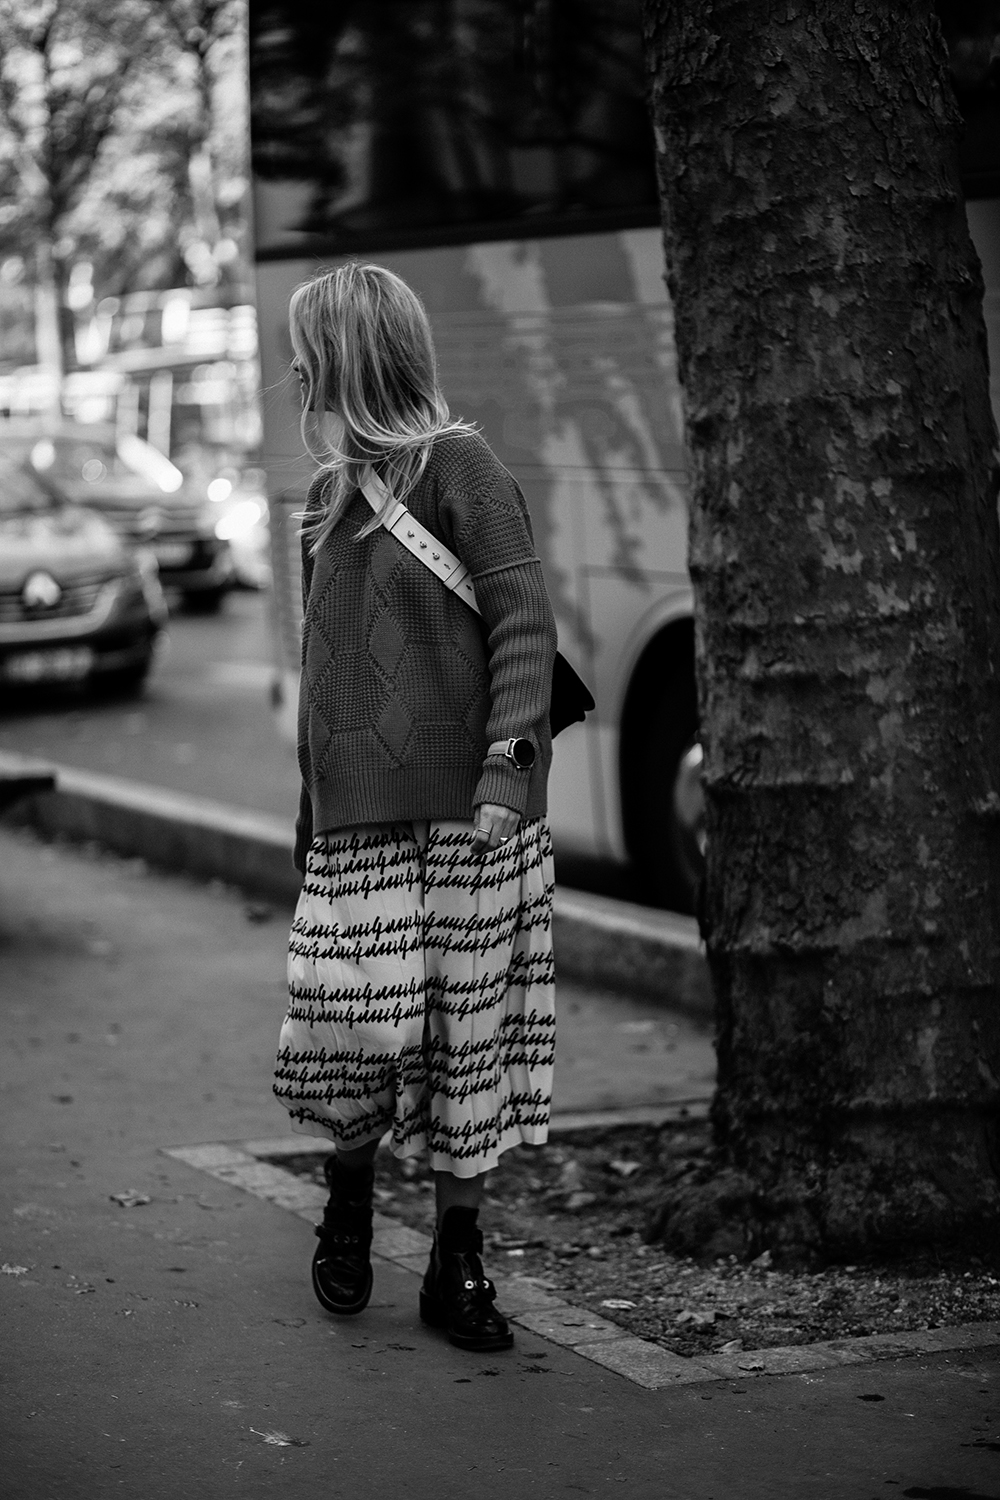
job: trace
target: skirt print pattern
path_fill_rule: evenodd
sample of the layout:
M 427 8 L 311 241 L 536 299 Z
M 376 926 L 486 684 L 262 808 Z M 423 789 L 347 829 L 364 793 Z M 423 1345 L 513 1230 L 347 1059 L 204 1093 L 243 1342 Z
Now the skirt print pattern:
M 391 1132 L 393 1153 L 402 1158 L 428 1149 L 432 1168 L 470 1178 L 496 1165 L 500 1153 L 519 1143 L 541 1144 L 547 1139 L 555 1045 L 554 978 L 551 933 L 553 871 L 550 835 L 545 822 L 534 819 L 499 849 L 481 859 L 472 854 L 470 823 L 437 821 L 357 828 L 318 836 L 313 843 L 290 937 L 288 970 L 289 1006 L 280 1037 L 274 1092 L 289 1111 L 293 1128 L 352 1148 Z

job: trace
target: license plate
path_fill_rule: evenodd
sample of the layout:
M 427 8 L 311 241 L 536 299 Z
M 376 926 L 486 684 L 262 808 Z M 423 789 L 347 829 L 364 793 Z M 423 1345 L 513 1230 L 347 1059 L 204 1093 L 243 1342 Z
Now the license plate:
M 182 566 L 190 560 L 192 553 L 192 546 L 188 543 L 155 543 L 153 549 L 159 567 L 175 567 Z
M 10 680 L 25 683 L 52 681 L 74 681 L 85 677 L 92 666 L 93 653 L 90 647 L 75 647 L 21 653 L 8 657 L 3 666 L 3 674 Z

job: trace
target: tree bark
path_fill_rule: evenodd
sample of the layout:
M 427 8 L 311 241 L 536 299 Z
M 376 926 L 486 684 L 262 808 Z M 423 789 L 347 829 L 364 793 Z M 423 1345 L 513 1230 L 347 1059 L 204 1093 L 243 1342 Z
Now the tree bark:
M 712 1177 L 673 1189 L 657 1227 L 677 1247 L 755 1255 L 762 1248 L 852 1256 L 898 1246 L 995 1238 L 1000 1224 L 1000 546 L 980 267 L 968 234 L 956 164 L 957 117 L 931 0 L 898 9 L 870 0 L 802 6 L 770 0 L 644 0 L 667 256 L 690 453 L 691 543 L 708 836 L 704 926 L 717 999 L 719 1080 L 712 1116 L 719 1157 Z

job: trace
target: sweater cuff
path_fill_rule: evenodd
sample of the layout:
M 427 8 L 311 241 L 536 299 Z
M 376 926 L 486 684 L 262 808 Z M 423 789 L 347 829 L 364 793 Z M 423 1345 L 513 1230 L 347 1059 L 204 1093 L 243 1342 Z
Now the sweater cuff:
M 531 773 L 519 770 L 508 761 L 490 759 L 485 765 L 474 795 L 474 806 L 490 803 L 507 807 L 517 812 L 523 817 L 528 801 Z

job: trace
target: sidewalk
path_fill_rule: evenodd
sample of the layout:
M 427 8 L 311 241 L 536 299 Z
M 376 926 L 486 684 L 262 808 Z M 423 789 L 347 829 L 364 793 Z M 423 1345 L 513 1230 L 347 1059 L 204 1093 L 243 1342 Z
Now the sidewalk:
M 283 1112 L 269 1099 L 269 1075 L 282 1005 L 286 911 L 267 912 L 225 889 L 150 873 L 144 864 L 42 846 L 29 834 L 0 826 L 0 988 L 8 1040 L 0 1068 L 3 1116 L 0 1297 L 5 1305 L 4 1494 L 12 1500 L 215 1500 L 216 1496 L 447 1500 L 623 1494 L 643 1500 L 866 1500 L 877 1495 L 1000 1497 L 996 1474 L 998 1350 L 955 1352 L 776 1377 L 703 1381 L 650 1391 L 522 1327 L 511 1355 L 464 1355 L 418 1323 L 416 1272 L 382 1261 L 373 1306 L 361 1319 L 335 1323 L 316 1304 L 307 1280 L 313 1234 L 300 1216 L 165 1154 L 171 1148 L 256 1140 L 287 1133 Z M 559 1110 L 651 1103 L 650 1088 L 674 1089 L 674 1100 L 705 1092 L 710 1056 L 703 1031 L 660 1007 L 567 987 L 561 990 Z

